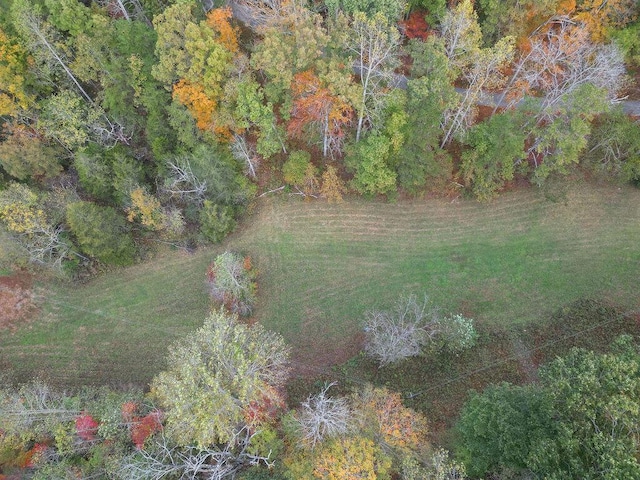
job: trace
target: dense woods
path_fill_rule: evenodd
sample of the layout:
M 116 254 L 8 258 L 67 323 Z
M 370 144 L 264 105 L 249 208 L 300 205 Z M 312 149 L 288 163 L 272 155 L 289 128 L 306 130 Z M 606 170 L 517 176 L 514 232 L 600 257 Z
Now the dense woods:
M 15 246 L 3 248 L 3 263 L 41 264 L 72 277 L 93 264 L 124 264 L 136 261 L 161 242 L 187 248 L 222 239 L 256 193 L 274 190 L 339 201 L 347 191 L 364 195 L 468 194 L 488 201 L 516 179 L 543 184 L 548 177 L 567 174 L 577 165 L 625 181 L 637 181 L 639 168 L 638 123 L 621 112 L 619 100 L 633 90 L 633 78 L 625 72 L 638 68 L 638 7 L 635 1 L 597 2 L 536 1 L 521 3 L 418 1 L 275 2 L 256 0 L 235 0 L 226 5 L 192 1 L 66 1 L 4 0 L 0 22 L 0 114 L 1 222 L 4 238 Z M 94 238 L 104 228 L 106 238 Z
M 640 185 L 640 111 L 624 111 L 623 101 L 639 89 L 632 72 L 640 70 L 640 6 L 636 0 L 531 0 L 527 1 L 363 0 L 0 0 L 0 267 L 42 268 L 66 279 L 77 279 L 109 266 L 133 265 L 163 244 L 189 251 L 201 245 L 222 241 L 259 195 L 283 193 L 314 201 L 342 202 L 347 194 L 386 198 L 466 195 L 487 202 L 514 184 L 569 182 L 574 171 Z M 632 338 L 620 337 L 606 354 L 577 349 L 543 367 L 536 385 L 501 384 L 472 395 L 463 410 L 448 452 L 429 441 L 429 418 L 410 408 L 393 389 L 363 383 L 349 390 L 323 383 L 299 405 L 287 405 L 288 349 L 282 337 L 237 318 L 251 315 L 256 302 L 257 276 L 249 256 L 226 252 L 214 259 L 207 274 L 208 289 L 217 305 L 199 330 L 170 346 L 166 364 L 146 392 L 90 388 L 75 392 L 58 392 L 41 382 L 0 388 L 0 477 L 162 479 L 402 479 L 525 478 L 640 478 L 637 429 L 640 353 Z M 411 294 L 389 311 L 370 310 L 363 321 L 365 352 L 383 367 L 410 357 L 459 354 L 477 343 L 473 321 L 460 314 L 445 314 Z

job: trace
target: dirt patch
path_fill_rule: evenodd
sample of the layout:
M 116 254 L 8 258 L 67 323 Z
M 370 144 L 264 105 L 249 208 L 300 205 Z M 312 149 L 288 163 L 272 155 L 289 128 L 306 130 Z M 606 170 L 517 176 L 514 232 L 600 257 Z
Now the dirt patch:
M 36 309 L 32 288 L 32 280 L 31 276 L 25 273 L 18 273 L 8 276 L 0 276 L 0 330 L 9 329 L 15 329 L 21 323 L 27 321 Z

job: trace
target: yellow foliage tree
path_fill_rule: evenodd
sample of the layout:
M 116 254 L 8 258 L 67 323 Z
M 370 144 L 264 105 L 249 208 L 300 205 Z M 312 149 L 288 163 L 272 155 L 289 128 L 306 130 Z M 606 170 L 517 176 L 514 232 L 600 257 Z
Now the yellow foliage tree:
M 357 436 L 355 437 L 339 438 L 327 444 L 318 456 L 313 473 L 316 478 L 327 480 L 382 480 L 390 478 L 391 459 L 368 438 Z
M 131 205 L 126 209 L 128 221 L 132 222 L 138 219 L 142 225 L 152 230 L 157 231 L 163 229 L 166 223 L 166 219 L 160 203 L 158 199 L 152 195 L 147 193 L 143 188 L 139 187 L 131 191 L 130 195 Z
M 420 450 L 428 447 L 427 434 L 428 430 L 426 419 L 423 415 L 403 405 L 399 394 L 382 388 L 365 387 L 354 396 L 353 407 L 355 411 L 359 412 L 362 433 L 373 438 L 377 444 L 387 448 L 400 449 Z
M 322 181 L 320 191 L 320 195 L 328 200 L 329 203 L 335 202 L 340 204 L 343 200 L 343 194 L 346 193 L 346 188 L 344 183 L 337 174 L 337 170 L 333 166 L 329 165 L 322 175 Z
M 13 183 L 0 195 L 0 218 L 11 232 L 22 234 L 29 234 L 47 223 L 44 211 L 38 207 L 38 196 L 23 184 Z
M 31 96 L 26 93 L 25 78 L 26 73 L 27 53 L 20 45 L 11 41 L 7 35 L 0 29 L 0 116 L 13 115 L 20 109 L 26 109 L 33 100 Z
M 574 19 L 586 24 L 590 31 L 593 40 L 600 41 L 606 37 L 608 30 L 615 28 L 622 28 L 637 19 L 638 15 L 638 0 L 581 0 L 576 2 Z

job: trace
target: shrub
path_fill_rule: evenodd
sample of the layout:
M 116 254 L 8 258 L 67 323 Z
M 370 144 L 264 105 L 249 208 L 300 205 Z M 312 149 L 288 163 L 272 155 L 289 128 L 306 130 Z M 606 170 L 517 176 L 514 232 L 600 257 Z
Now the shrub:
M 207 275 L 211 294 L 214 300 L 220 302 L 231 312 L 246 316 L 251 313 L 255 297 L 256 286 L 255 279 L 255 274 L 252 270 L 250 258 L 231 252 L 225 252 L 217 257 L 210 266 Z

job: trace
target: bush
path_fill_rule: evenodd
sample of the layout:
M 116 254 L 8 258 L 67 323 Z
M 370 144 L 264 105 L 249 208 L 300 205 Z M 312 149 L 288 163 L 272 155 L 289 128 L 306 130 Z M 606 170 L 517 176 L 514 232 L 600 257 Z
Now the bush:
M 251 313 L 255 297 L 256 286 L 255 279 L 255 273 L 252 269 L 249 257 L 243 257 L 237 253 L 226 252 L 217 256 L 215 260 L 210 266 L 207 274 L 211 295 L 215 301 L 222 303 L 229 311 L 245 316 Z

